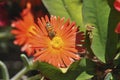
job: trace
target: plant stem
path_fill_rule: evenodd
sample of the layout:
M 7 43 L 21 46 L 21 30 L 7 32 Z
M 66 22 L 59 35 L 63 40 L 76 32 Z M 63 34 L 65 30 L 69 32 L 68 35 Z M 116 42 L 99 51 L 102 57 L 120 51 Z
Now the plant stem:
M 43 80 L 44 80 L 44 76 L 40 79 Z
M 30 66 L 29 60 L 25 54 L 21 54 L 21 58 L 25 66 L 28 67 Z
M 9 80 L 19 80 L 23 74 L 24 75 L 28 70 L 26 67 L 24 68 L 14 76 L 12 76 L 14 77 Z
M 0 62 L 0 66 L 2 73 L 3 80 L 9 80 L 9 76 L 7 68 L 5 65 L 1 60 Z

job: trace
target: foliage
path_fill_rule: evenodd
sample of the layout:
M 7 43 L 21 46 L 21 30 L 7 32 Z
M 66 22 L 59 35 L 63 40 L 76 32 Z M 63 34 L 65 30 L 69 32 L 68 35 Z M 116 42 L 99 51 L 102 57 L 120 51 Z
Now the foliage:
M 10 79 L 12 80 L 16 80 L 27 73 L 32 70 L 36 70 L 39 72 L 39 76 L 38 74 L 28 78 L 28 80 L 39 80 L 37 79 L 46 80 L 120 80 L 120 51 L 120 45 L 119 40 L 120 42 L 120 38 L 119 34 L 115 33 L 115 29 L 117 25 L 120 21 L 120 12 L 115 9 L 113 4 L 115 0 L 42 0 L 42 1 L 50 14 L 62 17 L 69 18 L 73 21 L 77 22 L 76 23 L 79 27 L 85 34 L 85 41 L 86 43 L 84 45 L 86 49 L 86 52 L 82 56 L 81 60 L 74 62 L 69 68 L 63 69 L 65 68 L 60 68 L 54 67 L 54 66 L 44 62 L 31 62 L 31 58 L 29 59 L 24 55 L 22 55 L 22 59 L 24 64 L 25 64 L 25 69 L 23 69 L 23 71 L 15 75 L 18 75 Z M 4 80 L 8 80 L 9 77 L 5 78 L 4 79 L 4 75 L 3 76 Z M 8 73 L 4 71 L 3 69 L 3 74 L 5 74 Z

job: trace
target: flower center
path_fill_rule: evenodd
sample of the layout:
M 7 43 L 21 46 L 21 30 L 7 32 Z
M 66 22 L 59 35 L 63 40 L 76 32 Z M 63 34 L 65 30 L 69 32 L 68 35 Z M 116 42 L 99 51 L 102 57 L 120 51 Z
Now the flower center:
M 60 49 L 63 45 L 64 44 L 62 39 L 61 38 L 61 37 L 56 36 L 52 38 L 54 39 L 51 40 L 51 44 L 53 48 L 58 49 Z

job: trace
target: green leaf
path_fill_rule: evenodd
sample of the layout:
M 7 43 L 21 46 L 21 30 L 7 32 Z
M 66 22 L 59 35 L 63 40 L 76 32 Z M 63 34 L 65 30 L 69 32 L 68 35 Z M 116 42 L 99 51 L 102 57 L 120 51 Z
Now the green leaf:
M 42 0 L 42 1 L 47 9 L 51 15 L 54 15 L 62 17 L 70 18 L 70 17 L 65 8 L 63 4 L 62 0 Z
M 83 22 L 82 21 L 82 4 L 81 0 L 62 0 L 63 2 L 63 4 L 65 8 L 71 19 L 72 20 L 76 22 L 79 26 L 82 26 Z
M 42 0 L 44 4 L 48 10 L 51 15 L 54 15 L 62 17 L 69 18 L 73 21 L 74 21 L 78 24 L 77 25 L 81 26 L 82 30 L 84 30 L 84 28 L 82 28 L 83 24 L 82 19 L 82 1 L 80 0 Z
M 42 62 L 38 62 L 38 71 L 39 69 L 41 73 L 45 76 L 51 79 L 52 80 L 58 80 L 56 79 L 60 80 L 57 78 L 61 78 L 59 77 L 62 76 L 62 71 L 59 69 L 47 63 Z M 59 75 L 60 76 L 58 76 L 58 75 Z
M 107 32 L 108 24 L 107 26 L 108 22 L 108 19 L 110 10 L 109 6 L 107 2 L 107 0 L 91 0 L 93 1 L 89 0 L 84 0 L 83 3 L 83 19 L 84 25 L 88 25 L 88 24 L 95 27 L 95 28 L 92 33 L 93 33 L 93 37 L 91 47 L 93 51 L 93 52 L 96 56 L 97 57 L 103 62 L 105 62 L 105 52 L 106 46 Z
M 87 73 L 91 75 L 95 75 L 96 63 L 88 59 L 86 59 L 86 69 L 85 69 Z
M 95 73 L 95 69 L 96 65 L 95 63 L 88 59 L 85 59 L 84 62 L 84 64 L 80 64 L 86 66 L 84 67 L 84 71 L 81 73 L 79 75 L 76 79 L 77 80 L 87 80 L 91 78 L 92 78 Z
M 85 71 L 86 68 L 86 59 L 85 58 L 83 58 L 80 61 L 75 62 L 69 68 L 65 75 L 67 77 L 65 80 L 75 80 L 79 74 L 81 74 L 82 72 Z M 71 76 L 69 76 L 70 74 Z M 69 78 L 67 79 L 67 78 Z
M 77 78 L 76 80 L 88 80 L 94 76 L 92 75 L 90 75 L 85 72 L 82 72 Z
M 113 80 L 113 77 L 111 73 L 109 73 L 105 76 L 104 80 Z
M 47 63 L 41 62 L 36 63 L 38 64 L 38 65 L 37 69 L 40 70 L 41 73 L 45 76 L 52 80 L 72 80 L 76 79 L 76 78 L 80 73 L 84 71 L 85 67 L 85 63 L 86 65 L 85 60 L 86 59 L 82 59 L 81 61 L 74 62 L 69 68 L 66 73 L 63 73 L 60 69 L 53 66 Z

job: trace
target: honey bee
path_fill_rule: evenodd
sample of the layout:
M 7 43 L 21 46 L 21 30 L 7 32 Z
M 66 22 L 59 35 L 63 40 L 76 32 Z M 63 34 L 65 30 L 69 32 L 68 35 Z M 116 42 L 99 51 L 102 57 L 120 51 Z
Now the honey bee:
M 54 39 L 52 38 L 55 37 L 56 34 L 54 30 L 53 26 L 51 26 L 51 25 L 48 21 L 46 24 L 46 29 L 48 33 L 48 37 L 49 35 L 50 39 Z

